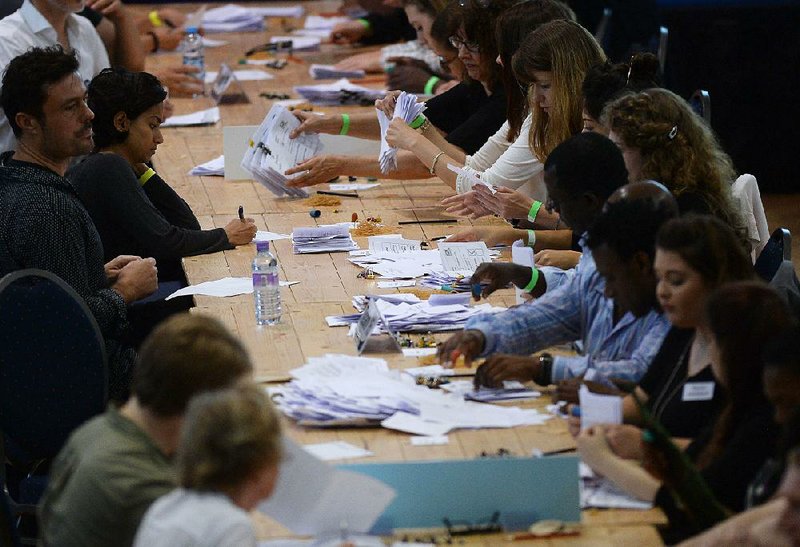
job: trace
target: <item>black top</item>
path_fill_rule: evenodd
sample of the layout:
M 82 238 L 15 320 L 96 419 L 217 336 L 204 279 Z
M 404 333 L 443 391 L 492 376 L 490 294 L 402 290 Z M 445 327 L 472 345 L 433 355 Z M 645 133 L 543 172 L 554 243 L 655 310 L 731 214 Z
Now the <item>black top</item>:
M 135 357 L 135 351 L 124 342 L 129 329 L 126 305 L 121 295 L 110 288 L 104 269 L 105 259 L 100 237 L 90 217 L 69 180 L 39 165 L 10 159 L 14 152 L 6 152 L 0 158 L 0 277 L 11 272 L 28 268 L 37 268 L 54 273 L 72 287 L 84 300 L 94 316 L 105 341 L 109 364 L 109 395 L 119 401 L 127 391 Z
M 223 229 L 203 230 L 186 202 L 165 182 L 156 173 L 142 187 L 128 161 L 114 153 L 97 153 L 89 156 L 69 171 L 69 176 L 94 222 L 102 240 L 107 261 L 118 255 L 127 254 L 156 258 L 159 281 L 182 280 L 182 269 L 180 261 L 182 257 L 214 252 L 232 248 Z
M 506 120 L 506 100 L 503 87 L 499 86 L 491 96 L 487 95 L 482 85 L 476 82 L 468 83 L 462 82 L 444 93 L 427 100 L 424 114 L 434 126 L 446 134 L 446 140 L 452 144 L 461 148 L 467 154 L 474 154 L 496 133 Z
M 369 34 L 359 41 L 363 44 L 387 44 L 396 42 L 413 40 L 417 37 L 415 29 L 411 25 L 408 20 L 404 8 L 398 8 L 386 13 L 370 13 L 363 17 L 369 24 Z
M 711 422 L 722 404 L 723 395 L 716 382 L 709 364 L 692 377 L 687 378 L 689 353 L 695 330 L 671 327 L 646 373 L 639 383 L 639 387 L 648 395 L 648 408 L 673 437 L 694 439 Z M 709 400 L 684 400 L 684 386 L 699 382 L 714 382 L 713 398 Z

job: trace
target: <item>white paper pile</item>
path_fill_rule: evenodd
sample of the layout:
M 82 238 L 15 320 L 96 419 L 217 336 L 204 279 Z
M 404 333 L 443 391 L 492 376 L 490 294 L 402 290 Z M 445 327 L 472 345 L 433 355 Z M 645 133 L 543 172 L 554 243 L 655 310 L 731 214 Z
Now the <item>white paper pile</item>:
M 445 391 L 459 395 L 466 399 L 481 402 L 491 402 L 511 400 L 538 398 L 541 394 L 540 392 L 529 388 L 517 381 L 503 381 L 504 388 L 497 388 L 481 387 L 476 391 L 472 380 L 457 380 L 440 386 Z
M 237 81 L 260 81 L 274 79 L 272 74 L 259 70 L 235 70 L 233 73 Z M 205 82 L 207 84 L 214 83 L 218 75 L 218 71 L 206 71 Z
M 255 179 L 277 196 L 285 195 L 307 197 L 308 193 L 301 188 L 292 188 L 287 185 L 289 178 L 284 174 L 286 170 L 319 153 L 323 149 L 318 134 L 304 133 L 293 139 L 289 139 L 289 133 L 300 125 L 300 121 L 283 106 L 274 104 L 252 137 L 241 163 L 242 168 L 251 173 Z
M 249 294 L 253 292 L 252 279 L 249 277 L 227 277 L 218 280 L 210 281 L 188 286 L 178 290 L 166 297 L 165 300 L 169 300 L 176 297 L 191 295 L 202 295 L 222 297 L 236 296 L 242 294 Z M 280 281 L 280 286 L 290 286 L 300 281 Z
M 308 15 L 305 20 L 304 27 L 306 29 L 331 31 L 337 24 L 349 22 L 351 19 L 345 16 L 330 17 L 326 17 L 318 15 Z
M 183 115 L 171 116 L 162 123 L 160 127 L 180 127 L 187 126 L 210 125 L 220 121 L 220 112 L 218 107 L 211 107 L 211 108 Z
M 312 78 L 317 79 L 362 78 L 366 75 L 364 70 L 347 70 L 337 69 L 334 65 L 312 64 L 309 69 L 309 74 Z
M 292 43 L 291 48 L 294 51 L 310 51 L 319 49 L 321 42 L 321 38 L 313 36 L 274 36 L 270 38 L 270 43 L 276 44 L 277 43 L 283 43 L 290 42 Z
M 240 32 L 259 31 L 264 29 L 264 16 L 253 9 L 230 4 L 211 9 L 205 11 L 202 21 L 202 26 L 206 33 L 227 32 Z
M 446 290 L 455 293 L 467 293 L 471 292 L 471 280 L 469 276 L 457 275 L 444 272 L 435 272 L 421 279 L 419 283 L 421 287 L 437 290 Z
M 328 226 L 295 228 L 292 233 L 293 249 L 295 254 L 300 254 L 334 252 L 348 251 L 358 249 L 358 245 L 354 241 L 350 234 L 348 224 L 341 224 Z
M 416 434 L 442 435 L 455 428 L 502 428 L 540 424 L 551 417 L 533 410 L 464 401 L 462 397 L 416 385 L 410 376 L 389 370 L 385 360 L 329 354 L 322 357 L 313 358 L 303 366 L 290 372 L 293 378 L 289 384 L 273 390 L 275 403 L 286 415 L 303 423 L 343 422 L 349 420 L 382 420 L 383 426 Z
M 376 90 L 356 85 L 351 83 L 345 78 L 329 84 L 321 84 L 305 86 L 298 86 L 293 89 L 305 99 L 315 104 L 328 105 L 328 106 L 362 104 L 369 105 L 373 104 L 375 100 L 383 98 L 386 92 L 382 90 Z
M 189 173 L 190 175 L 199 176 L 224 176 L 224 156 L 221 155 L 216 158 L 192 168 Z
M 401 118 L 406 124 L 410 124 L 424 111 L 426 107 L 424 102 L 418 102 L 416 95 L 404 92 L 401 92 L 397 98 L 394 111 L 392 118 Z M 387 117 L 383 111 L 378 109 L 377 114 L 381 130 L 381 149 L 379 157 L 381 172 L 385 174 L 397 169 L 396 159 L 397 149 L 390 146 L 386 141 L 386 133 L 391 120 Z
M 498 251 L 488 250 L 482 242 L 468 244 L 477 248 L 474 255 L 470 255 L 472 247 L 457 247 L 446 255 L 438 250 L 413 250 L 410 245 L 413 240 L 393 239 L 397 236 L 382 236 L 372 241 L 381 241 L 379 250 L 358 256 L 352 256 L 349 261 L 364 268 L 368 267 L 376 274 L 388 279 L 412 279 L 430 275 L 431 282 L 426 277 L 420 284 L 440 289 L 444 284 L 454 284 L 466 291 L 470 290 L 469 279 L 475 267 L 447 272 L 447 268 L 461 265 L 465 266 L 490 260 L 499 255 Z M 485 253 L 479 249 L 482 244 Z M 442 260 L 447 260 L 447 266 Z

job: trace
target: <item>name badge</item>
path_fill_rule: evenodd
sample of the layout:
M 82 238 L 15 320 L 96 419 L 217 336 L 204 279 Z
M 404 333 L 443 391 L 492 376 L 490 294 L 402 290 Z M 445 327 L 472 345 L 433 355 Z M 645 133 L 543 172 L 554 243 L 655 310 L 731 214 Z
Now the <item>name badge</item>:
M 715 382 L 710 381 L 708 382 L 690 382 L 683 385 L 682 401 L 707 401 L 712 400 L 714 394 Z

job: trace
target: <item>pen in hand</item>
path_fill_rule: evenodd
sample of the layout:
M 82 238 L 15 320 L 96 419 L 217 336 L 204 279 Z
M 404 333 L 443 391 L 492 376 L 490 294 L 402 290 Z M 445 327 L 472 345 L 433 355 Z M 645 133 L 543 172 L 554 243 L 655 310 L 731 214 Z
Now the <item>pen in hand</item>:
M 245 221 L 244 212 L 243 206 L 241 204 L 238 208 L 238 213 L 239 219 L 243 222 Z

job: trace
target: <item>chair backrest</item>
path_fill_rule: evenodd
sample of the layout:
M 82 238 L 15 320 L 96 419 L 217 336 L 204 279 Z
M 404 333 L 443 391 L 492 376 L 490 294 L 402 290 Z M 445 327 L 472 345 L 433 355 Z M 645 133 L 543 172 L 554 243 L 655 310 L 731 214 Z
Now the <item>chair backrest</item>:
M 710 127 L 711 123 L 711 101 L 709 92 L 707 90 L 699 89 L 694 92 L 690 98 L 689 103 L 694 111 L 705 120 L 706 124 Z
M 658 37 L 657 58 L 659 63 L 661 74 L 665 74 L 665 68 L 667 53 L 669 32 L 668 28 L 664 26 L 660 26 L 659 29 Z
M 50 272 L 28 269 L 11 273 L 0 279 L 0 426 L 4 435 L 14 443 L 31 460 L 50 458 L 56 455 L 72 431 L 86 420 L 104 411 L 107 401 L 108 384 L 105 347 L 100 330 L 92 314 L 80 296 L 60 278 Z
M 778 228 L 772 234 L 761 252 L 755 261 L 754 268 L 757 274 L 766 282 L 771 282 L 781 265 L 784 261 L 791 264 L 791 234 L 789 230 L 785 228 Z
M 607 40 L 609 32 L 609 27 L 612 15 L 612 9 L 606 6 L 603 10 L 603 14 L 601 19 L 598 24 L 594 35 L 597 42 L 605 49 L 608 45 Z

